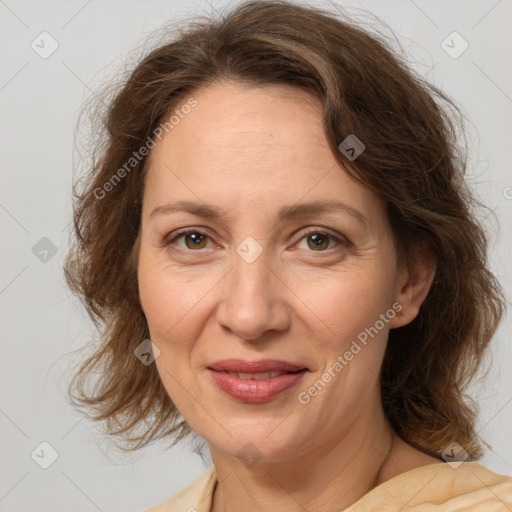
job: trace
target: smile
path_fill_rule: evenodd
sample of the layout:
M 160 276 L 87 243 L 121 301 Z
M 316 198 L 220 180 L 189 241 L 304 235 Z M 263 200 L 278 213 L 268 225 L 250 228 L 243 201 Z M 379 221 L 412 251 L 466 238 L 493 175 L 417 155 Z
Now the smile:
M 253 361 L 231 360 L 224 360 L 210 365 L 208 369 L 217 388 L 232 398 L 242 403 L 265 403 L 275 398 L 298 384 L 308 369 L 291 363 L 275 360 Z

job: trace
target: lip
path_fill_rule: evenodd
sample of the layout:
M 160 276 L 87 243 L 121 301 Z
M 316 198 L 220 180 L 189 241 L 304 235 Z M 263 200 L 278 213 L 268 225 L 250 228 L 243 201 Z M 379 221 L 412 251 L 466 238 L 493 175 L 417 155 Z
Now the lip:
M 293 364 L 286 361 L 269 359 L 255 361 L 251 361 L 239 359 L 227 359 L 218 361 L 208 366 L 208 368 L 217 371 L 229 371 L 251 373 L 258 373 L 272 371 L 286 371 L 291 372 L 306 369 L 306 366 Z
M 298 384 L 308 370 L 307 368 L 284 361 L 274 360 L 247 361 L 236 359 L 231 359 L 216 362 L 209 366 L 208 370 L 214 382 L 220 390 L 241 403 L 255 404 L 268 402 Z M 255 379 L 241 379 L 226 372 L 259 373 L 277 371 L 293 372 L 261 380 Z

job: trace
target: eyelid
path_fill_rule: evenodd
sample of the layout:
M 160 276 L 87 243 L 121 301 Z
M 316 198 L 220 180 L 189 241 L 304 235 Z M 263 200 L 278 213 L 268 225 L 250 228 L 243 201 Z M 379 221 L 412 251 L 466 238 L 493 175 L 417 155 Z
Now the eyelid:
M 352 245 L 349 239 L 343 235 L 324 227 L 316 226 L 318 227 L 302 228 L 300 229 L 307 229 L 302 235 L 294 244 L 295 245 L 311 234 L 318 234 L 326 236 L 337 242 L 337 246 L 333 248 L 321 251 L 315 251 L 311 250 L 311 252 L 325 253 L 336 249 L 339 245 L 347 247 Z M 213 241 L 206 228 L 197 228 L 192 227 L 188 228 L 183 228 L 171 233 L 164 238 L 162 245 L 167 247 L 180 238 L 186 236 L 187 234 L 194 233 L 202 235 Z M 188 252 L 200 252 L 201 248 L 196 251 L 192 249 L 187 249 L 179 248 Z

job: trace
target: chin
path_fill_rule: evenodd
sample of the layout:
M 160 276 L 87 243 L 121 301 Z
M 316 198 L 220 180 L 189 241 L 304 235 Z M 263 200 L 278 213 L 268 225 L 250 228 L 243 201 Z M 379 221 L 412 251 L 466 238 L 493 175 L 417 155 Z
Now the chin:
M 237 422 L 236 426 L 232 424 L 226 424 L 225 427 L 231 435 L 224 433 L 221 439 L 211 439 L 211 430 L 206 438 L 212 452 L 218 450 L 242 460 L 248 467 L 258 461 L 275 463 L 290 459 L 290 455 L 297 452 L 307 441 L 309 436 L 302 430 L 300 436 L 291 432 L 287 429 L 283 429 L 281 424 L 282 418 L 273 422 L 267 421 L 263 423 L 246 421 Z

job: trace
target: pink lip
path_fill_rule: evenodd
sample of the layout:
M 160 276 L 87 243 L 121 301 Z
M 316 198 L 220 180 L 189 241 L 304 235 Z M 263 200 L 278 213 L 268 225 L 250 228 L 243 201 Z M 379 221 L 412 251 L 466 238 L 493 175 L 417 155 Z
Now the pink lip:
M 309 369 L 283 361 L 273 360 L 247 361 L 231 359 L 216 362 L 208 367 L 213 379 L 219 389 L 235 399 L 244 403 L 263 403 L 269 401 L 298 383 Z M 273 371 L 280 371 L 293 372 L 262 380 L 250 379 L 240 379 L 227 373 L 227 371 L 249 373 L 259 373 Z

